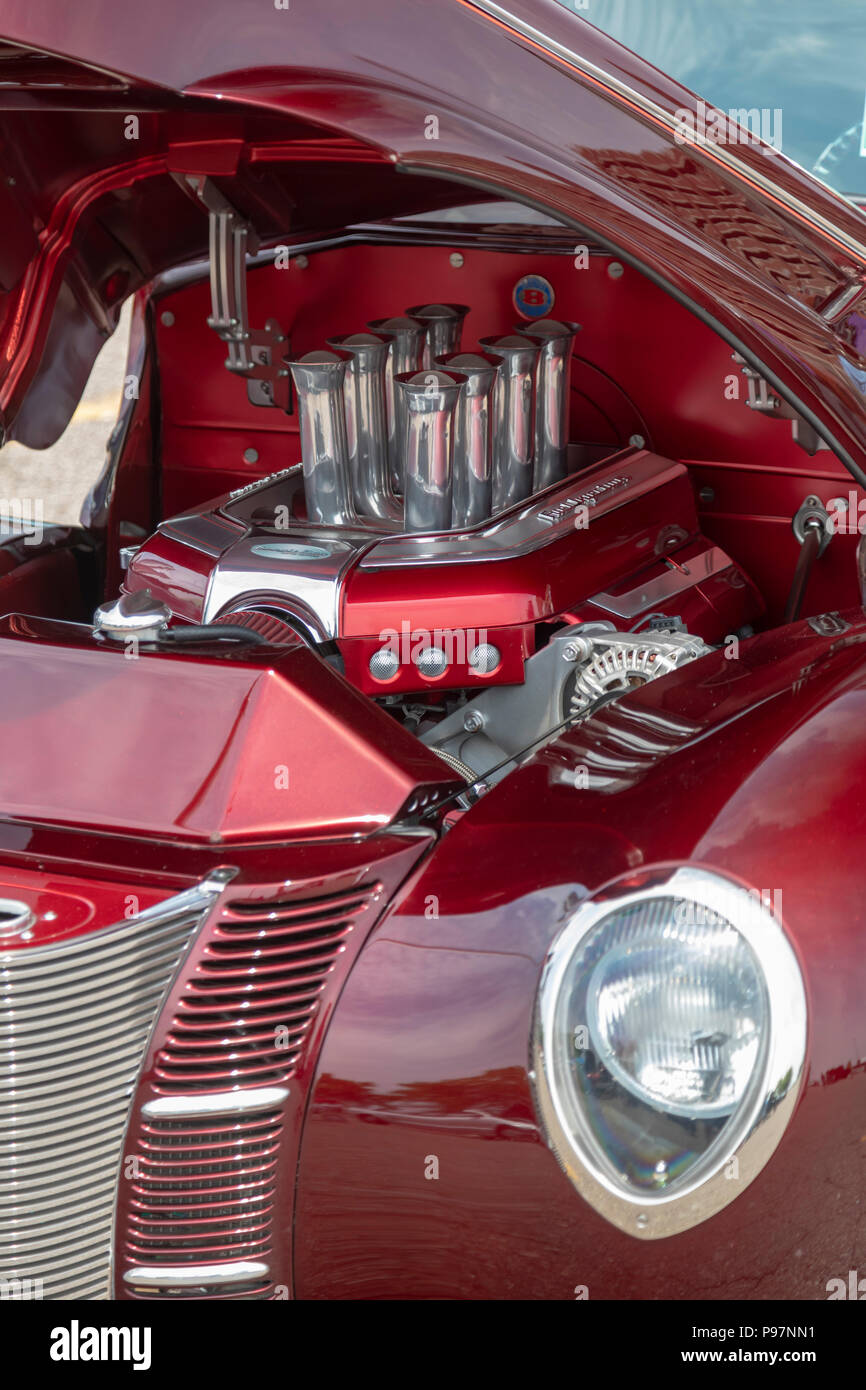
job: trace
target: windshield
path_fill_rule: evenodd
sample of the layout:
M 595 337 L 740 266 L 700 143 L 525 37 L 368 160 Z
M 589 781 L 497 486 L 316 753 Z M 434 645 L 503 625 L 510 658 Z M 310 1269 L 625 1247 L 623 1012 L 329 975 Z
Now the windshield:
M 750 124 L 791 158 L 838 191 L 852 197 L 866 199 L 866 0 L 724 0 L 588 0 L 557 0 L 581 20 L 593 24 L 721 110 L 760 112 L 762 125 Z

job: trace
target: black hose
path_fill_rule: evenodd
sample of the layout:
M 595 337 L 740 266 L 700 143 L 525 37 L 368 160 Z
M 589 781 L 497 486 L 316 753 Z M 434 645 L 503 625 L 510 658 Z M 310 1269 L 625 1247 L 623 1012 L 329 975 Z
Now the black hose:
M 217 623 L 212 625 L 192 625 L 168 629 L 161 633 L 158 640 L 159 644 L 179 645 L 218 642 L 224 640 L 261 645 L 268 645 L 267 639 L 257 631 L 242 625 L 234 625 Z

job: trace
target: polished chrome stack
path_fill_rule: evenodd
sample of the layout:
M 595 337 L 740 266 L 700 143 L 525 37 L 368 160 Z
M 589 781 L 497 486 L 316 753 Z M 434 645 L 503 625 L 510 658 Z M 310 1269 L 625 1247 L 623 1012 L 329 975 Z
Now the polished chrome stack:
M 372 320 L 362 332 L 329 338 L 328 348 L 289 362 L 299 401 L 304 482 L 308 519 L 319 524 L 424 533 L 473 528 L 568 476 L 568 368 L 577 325 L 548 319 L 523 326 L 510 335 L 481 338 L 481 352 L 461 352 L 460 343 L 467 305 L 433 304 L 410 308 L 404 316 Z

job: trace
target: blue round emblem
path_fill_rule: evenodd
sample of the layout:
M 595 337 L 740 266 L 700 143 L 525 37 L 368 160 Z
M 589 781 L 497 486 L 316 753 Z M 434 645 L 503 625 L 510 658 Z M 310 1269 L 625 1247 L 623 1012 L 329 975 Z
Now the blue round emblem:
M 555 293 L 552 286 L 548 280 L 536 274 L 528 274 L 519 280 L 513 290 L 513 303 L 516 311 L 523 318 L 529 320 L 541 319 L 549 316 L 555 302 Z

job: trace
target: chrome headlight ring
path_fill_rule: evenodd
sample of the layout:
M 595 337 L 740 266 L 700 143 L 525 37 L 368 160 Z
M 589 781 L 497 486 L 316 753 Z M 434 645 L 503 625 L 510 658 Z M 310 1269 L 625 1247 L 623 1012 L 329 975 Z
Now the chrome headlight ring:
M 807 1046 L 807 1004 L 801 969 L 783 927 L 759 896 L 707 869 L 683 867 L 641 888 L 612 889 L 582 904 L 549 948 L 539 987 L 531 1046 L 531 1069 L 537 1107 L 548 1144 L 576 1188 L 592 1207 L 618 1228 L 642 1240 L 672 1236 L 707 1220 L 735 1199 L 766 1165 L 784 1133 L 799 1095 Z M 708 1043 L 727 1061 L 715 1071 L 675 1070 L 690 1046 L 706 1060 Z M 621 1019 L 643 1026 L 643 1076 L 634 1060 L 642 1045 L 626 1035 L 619 1057 L 614 1056 Z M 727 1109 L 717 1094 L 705 1098 L 693 1077 L 727 1084 L 731 1097 Z M 708 1027 L 684 1031 L 672 1047 L 670 1035 L 679 1019 L 693 1023 L 706 1013 Z M 684 1104 L 681 1094 L 666 1104 L 665 1090 L 694 1086 L 694 1098 Z M 724 984 L 730 978 L 734 1005 L 723 1003 Z M 633 970 L 631 979 L 623 978 L 622 963 Z M 712 1031 L 720 1016 L 729 1028 Z M 673 1025 L 661 1028 L 666 1008 Z M 596 995 L 607 988 L 601 1011 Z M 628 1148 L 635 1141 L 640 1149 L 638 1158 Z M 582 1032 L 583 1049 L 573 1040 Z

